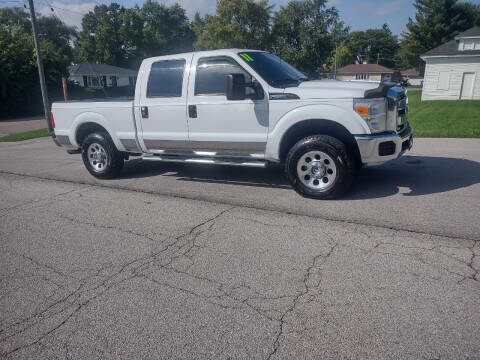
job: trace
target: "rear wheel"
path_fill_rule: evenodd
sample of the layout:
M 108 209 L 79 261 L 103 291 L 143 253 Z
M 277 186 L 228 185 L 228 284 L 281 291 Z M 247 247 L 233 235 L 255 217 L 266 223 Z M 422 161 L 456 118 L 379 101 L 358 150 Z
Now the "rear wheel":
M 292 186 L 297 192 L 303 196 L 318 199 L 330 199 L 338 197 L 344 194 L 350 187 L 353 181 L 355 172 L 355 163 L 353 157 L 348 151 L 345 145 L 339 140 L 333 137 L 325 135 L 318 135 L 305 138 L 294 145 L 288 154 L 285 168 L 287 176 Z
M 103 132 L 89 134 L 84 140 L 82 146 L 82 159 L 88 171 L 94 176 L 101 179 L 110 179 L 116 177 L 122 169 L 124 164 L 124 158 L 121 152 L 117 150 L 113 142 L 108 134 Z

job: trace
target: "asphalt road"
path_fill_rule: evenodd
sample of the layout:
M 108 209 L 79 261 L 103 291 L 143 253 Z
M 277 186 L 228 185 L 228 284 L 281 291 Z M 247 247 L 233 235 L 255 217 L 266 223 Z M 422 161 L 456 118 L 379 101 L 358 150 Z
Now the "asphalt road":
M 338 201 L 317 201 L 302 199 L 289 188 L 279 169 L 255 169 L 130 162 L 119 180 L 96 181 L 83 168 L 79 155 L 67 155 L 45 138 L 16 144 L 0 143 L 0 357 L 11 359 L 65 358 L 70 359 L 114 358 L 277 359 L 309 358 L 328 359 L 480 359 L 480 140 L 418 139 L 410 155 L 394 163 L 363 169 L 351 194 Z

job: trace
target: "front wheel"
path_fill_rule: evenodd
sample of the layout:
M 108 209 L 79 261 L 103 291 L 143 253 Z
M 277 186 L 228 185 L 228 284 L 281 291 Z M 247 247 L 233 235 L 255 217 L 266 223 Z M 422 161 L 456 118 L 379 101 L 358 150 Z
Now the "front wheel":
M 344 144 L 339 140 L 333 137 L 325 135 L 315 135 L 303 139 L 293 146 L 287 155 L 285 170 L 288 178 L 293 188 L 302 196 L 318 199 L 330 199 L 339 197 L 345 193 L 350 187 L 354 180 L 355 168 L 355 163 L 353 158 Z
M 87 169 L 94 177 L 102 179 L 110 179 L 116 177 L 120 172 L 124 164 L 124 159 L 121 152 L 117 150 L 113 142 L 108 134 L 103 132 L 89 134 L 84 140 L 82 146 L 82 157 L 84 164 Z

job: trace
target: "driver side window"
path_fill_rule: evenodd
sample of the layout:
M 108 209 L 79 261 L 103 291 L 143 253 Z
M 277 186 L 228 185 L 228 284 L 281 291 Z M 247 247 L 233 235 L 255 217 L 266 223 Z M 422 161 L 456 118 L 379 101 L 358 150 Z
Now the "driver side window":
M 227 75 L 232 74 L 243 74 L 245 78 L 245 82 L 250 83 L 252 78 L 236 61 L 231 58 L 222 56 L 223 57 L 216 57 L 202 58 L 198 61 L 196 73 L 195 87 L 194 96 L 217 96 L 226 95 L 227 89 Z M 247 87 L 247 95 L 249 91 Z

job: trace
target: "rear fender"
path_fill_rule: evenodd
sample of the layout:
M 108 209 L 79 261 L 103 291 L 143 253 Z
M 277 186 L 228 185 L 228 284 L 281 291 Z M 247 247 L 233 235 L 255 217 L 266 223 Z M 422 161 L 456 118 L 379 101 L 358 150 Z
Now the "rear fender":
M 84 112 L 75 117 L 73 122 L 71 126 L 69 138 L 71 143 L 77 147 L 81 147 L 81 144 L 77 144 L 76 137 L 77 132 L 81 125 L 88 123 L 95 123 L 105 128 L 112 139 L 117 149 L 121 151 L 125 150 L 123 146 L 116 135 L 111 126 L 105 117 L 99 113 L 89 111 L 91 112 Z

